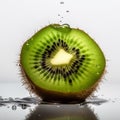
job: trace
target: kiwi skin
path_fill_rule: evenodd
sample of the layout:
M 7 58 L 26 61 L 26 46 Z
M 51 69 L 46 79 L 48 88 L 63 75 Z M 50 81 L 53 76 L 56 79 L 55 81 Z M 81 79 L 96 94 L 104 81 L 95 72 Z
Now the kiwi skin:
M 22 55 L 20 54 L 20 68 L 23 79 L 23 82 L 26 86 L 29 91 L 41 97 L 43 101 L 50 102 L 66 103 L 74 103 L 79 102 L 77 103 L 82 102 L 84 102 L 86 98 L 90 96 L 96 89 L 99 83 L 100 82 L 105 70 L 105 66 L 104 64 L 104 69 L 101 76 L 92 86 L 87 89 L 82 90 L 78 92 L 70 92 L 68 93 L 67 91 L 67 93 L 55 91 L 44 89 L 40 87 L 39 87 L 34 83 L 32 81 L 29 77 L 25 71 L 24 67 L 22 65 L 22 57 L 21 57 Z M 61 25 L 55 24 L 50 25 L 53 26 L 59 26 Z M 22 45 L 24 46 L 27 42 L 27 41 Z M 68 29 L 67 29 L 68 31 L 70 30 Z M 48 26 L 50 26 L 49 24 Z M 36 34 L 38 34 L 37 32 Z

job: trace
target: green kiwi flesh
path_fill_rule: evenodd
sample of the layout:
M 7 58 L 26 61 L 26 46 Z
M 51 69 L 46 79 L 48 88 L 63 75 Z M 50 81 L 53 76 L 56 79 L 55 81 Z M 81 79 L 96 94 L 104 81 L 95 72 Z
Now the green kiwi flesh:
M 21 51 L 20 58 L 21 70 L 24 77 L 24 81 L 27 85 L 29 90 L 41 97 L 44 101 L 66 102 L 71 102 L 76 101 L 81 102 L 83 101 L 94 91 L 98 84 L 103 73 L 104 73 L 106 61 L 103 53 L 99 46 L 96 43 L 88 34 L 83 31 L 79 29 L 71 28 L 68 25 L 50 24 L 39 31 L 23 44 Z

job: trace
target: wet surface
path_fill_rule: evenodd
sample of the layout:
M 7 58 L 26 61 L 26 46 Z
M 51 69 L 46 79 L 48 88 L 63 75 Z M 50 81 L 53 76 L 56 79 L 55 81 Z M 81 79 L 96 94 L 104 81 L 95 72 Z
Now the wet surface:
M 22 113 L 25 110 L 29 110 L 29 111 L 26 115 L 22 116 L 23 117 L 25 118 L 25 120 L 60 120 L 65 120 L 69 119 L 74 120 L 80 120 L 78 119 L 87 120 L 85 119 L 92 120 L 98 120 L 97 116 L 95 115 L 93 111 L 89 106 L 89 104 L 94 105 L 100 105 L 109 101 L 102 99 L 100 99 L 95 96 L 91 98 L 86 100 L 84 103 L 69 104 L 65 104 L 55 103 L 45 102 L 41 101 L 41 99 L 34 97 L 15 98 L 4 98 L 0 97 L 0 109 L 3 113 L 3 111 L 1 110 L 6 109 L 6 112 L 9 111 L 9 118 L 5 116 L 2 117 L 2 119 L 6 120 L 10 118 L 13 111 L 15 111 L 17 113 L 20 118 L 19 119 L 19 120 L 22 118 L 19 115 L 21 110 Z M 14 116 L 13 117 L 15 120 Z
M 98 96 L 94 96 L 88 99 L 84 102 L 83 103 L 65 104 L 56 103 L 44 102 L 40 99 L 36 97 L 32 97 L 16 98 L 4 98 L 0 97 L 0 112 L 1 114 L 0 119 L 3 120 L 13 119 L 14 120 L 16 117 L 17 115 L 17 120 L 23 120 L 21 119 L 30 120 L 100 120 L 100 118 L 102 116 L 98 116 L 99 114 L 97 113 L 101 112 L 102 113 L 106 108 L 110 110 L 109 108 L 113 108 L 113 106 L 115 107 L 119 100 L 117 99 L 113 101 L 100 98 L 96 97 Z M 5 113 L 7 113 L 7 116 L 5 116 Z M 96 112 L 97 109 L 99 112 Z M 103 106 L 102 108 L 101 110 L 101 106 Z M 120 101 L 119 104 L 120 106 Z M 102 120 L 103 120 L 103 118 L 101 119 Z M 108 119 L 111 120 L 113 119 Z M 117 116 L 115 117 L 117 118 Z M 115 119 L 117 120 L 119 119 Z M 13 114 L 14 113 L 16 114 Z M 104 114 L 103 115 L 104 117 Z
M 120 106 L 120 97 L 119 92 L 115 92 L 119 90 L 119 84 L 112 85 L 112 88 L 110 83 L 110 85 L 108 85 L 102 86 L 102 88 L 96 95 L 89 98 L 84 102 L 82 103 L 61 104 L 57 103 L 44 102 L 40 99 L 36 97 L 32 96 L 31 96 L 26 92 L 29 92 L 23 88 L 25 87 L 19 86 L 22 84 L 16 83 L 9 83 L 5 84 L 1 83 L 0 86 L 0 120 L 120 120 L 120 114 L 119 116 Z M 107 89 L 108 87 L 109 89 L 109 90 Z M 7 91 L 6 89 L 7 87 Z
M 26 116 L 26 120 L 34 120 L 32 119 L 39 120 L 88 120 L 86 119 L 93 120 L 98 120 L 97 117 L 91 109 L 87 106 L 71 105 L 58 105 L 60 106 L 54 105 L 41 105 L 37 107 L 36 106 L 35 110 Z

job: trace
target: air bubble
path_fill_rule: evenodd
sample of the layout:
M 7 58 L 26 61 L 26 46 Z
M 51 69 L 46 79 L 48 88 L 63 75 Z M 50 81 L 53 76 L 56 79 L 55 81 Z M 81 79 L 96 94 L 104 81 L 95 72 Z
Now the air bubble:
M 64 24 L 60 26 L 63 28 L 70 28 L 70 25 L 68 24 Z

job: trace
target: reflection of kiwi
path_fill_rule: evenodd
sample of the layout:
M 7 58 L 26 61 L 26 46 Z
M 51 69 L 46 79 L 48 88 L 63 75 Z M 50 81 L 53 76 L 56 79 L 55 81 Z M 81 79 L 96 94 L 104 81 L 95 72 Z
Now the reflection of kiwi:
M 49 101 L 66 102 L 77 101 L 81 102 L 93 92 L 98 84 L 103 73 L 105 68 L 105 59 L 103 54 L 101 50 L 98 46 L 93 40 L 93 39 L 84 32 L 81 30 L 68 27 L 70 26 L 64 25 L 53 24 L 48 26 L 47 26 L 39 31 L 27 41 L 24 44 L 22 48 L 20 58 L 21 68 L 23 75 L 26 79 L 24 80 L 27 84 L 29 89 L 33 92 L 42 97 L 44 101 Z
M 26 120 L 98 120 L 97 115 L 95 115 L 93 111 L 87 106 L 80 106 L 76 104 L 75 106 L 75 104 L 71 105 L 67 105 L 63 104 L 65 105 L 41 105 L 37 106 L 35 110 L 34 110 L 29 114 L 26 116 Z

